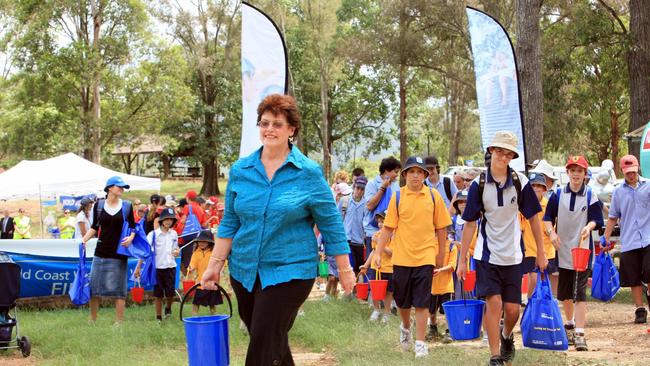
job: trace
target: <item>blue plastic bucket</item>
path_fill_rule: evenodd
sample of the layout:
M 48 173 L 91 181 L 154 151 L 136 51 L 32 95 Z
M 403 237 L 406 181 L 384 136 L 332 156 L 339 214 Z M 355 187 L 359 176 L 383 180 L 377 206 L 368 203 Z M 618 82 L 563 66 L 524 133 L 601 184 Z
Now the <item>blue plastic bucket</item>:
M 200 284 L 196 283 L 182 298 L 180 310 L 180 316 L 185 328 L 187 349 L 189 361 L 189 366 L 226 366 L 230 364 L 229 351 L 228 321 L 232 315 L 232 306 L 231 301 L 226 291 L 220 285 L 217 291 L 220 291 L 228 303 L 230 311 L 230 315 L 195 316 L 195 317 L 183 318 L 182 314 L 184 302 L 189 296 Z
M 451 337 L 455 340 L 469 340 L 479 338 L 480 334 L 484 310 L 485 306 L 485 302 L 481 300 L 467 299 L 469 300 L 456 300 L 447 302 L 442 304 L 450 333 Z

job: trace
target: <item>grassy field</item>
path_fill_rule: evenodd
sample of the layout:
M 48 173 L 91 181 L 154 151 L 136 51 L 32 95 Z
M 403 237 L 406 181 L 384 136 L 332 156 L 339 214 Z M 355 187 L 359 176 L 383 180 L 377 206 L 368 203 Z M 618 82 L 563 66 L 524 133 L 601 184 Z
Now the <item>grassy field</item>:
M 97 325 L 88 325 L 88 310 L 26 311 L 19 314 L 22 333 L 30 337 L 33 343 L 32 362 L 39 365 L 173 365 L 187 364 L 183 326 L 178 319 L 178 304 L 174 304 L 174 318 L 166 320 L 160 325 L 156 322 L 152 305 L 132 306 L 127 309 L 125 321 L 121 327 L 112 327 L 114 312 L 111 308 L 101 310 Z M 430 356 L 416 362 L 412 352 L 402 353 L 398 347 L 398 321 L 395 316 L 387 326 L 367 322 L 370 311 L 367 306 L 342 300 L 332 302 L 308 301 L 304 307 L 305 315 L 298 318 L 291 333 L 291 344 L 294 353 L 306 352 L 323 353 L 330 357 L 327 365 L 446 365 L 452 363 L 462 365 L 484 365 L 488 355 L 487 348 L 480 348 L 480 341 L 455 345 L 437 345 L 432 347 Z M 544 352 L 525 349 L 517 351 L 517 365 L 566 365 L 566 357 L 563 353 Z M 236 315 L 230 323 L 232 365 L 243 365 L 247 346 L 248 338 L 238 327 L 238 319 Z M 0 352 L 0 365 L 5 361 L 17 361 L 18 352 Z

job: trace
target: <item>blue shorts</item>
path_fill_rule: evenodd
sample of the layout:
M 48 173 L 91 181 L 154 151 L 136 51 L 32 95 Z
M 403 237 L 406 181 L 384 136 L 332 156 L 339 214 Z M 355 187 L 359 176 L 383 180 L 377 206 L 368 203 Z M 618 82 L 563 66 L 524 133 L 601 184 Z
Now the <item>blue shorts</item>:
M 495 265 L 485 261 L 476 260 L 476 275 L 477 279 L 476 288 L 478 298 L 500 295 L 503 302 L 521 304 L 521 287 L 522 277 L 520 268 L 520 264 L 508 266 Z
M 126 298 L 127 292 L 127 260 L 121 259 L 94 257 L 92 261 L 90 279 L 91 297 L 109 297 Z
M 393 280 L 393 274 L 391 273 L 384 273 L 380 272 L 381 280 L 386 280 L 388 281 L 387 288 L 387 292 L 391 292 L 392 293 L 394 289 Z M 376 277 L 376 270 L 370 268 L 367 272 L 367 278 L 373 281 Z

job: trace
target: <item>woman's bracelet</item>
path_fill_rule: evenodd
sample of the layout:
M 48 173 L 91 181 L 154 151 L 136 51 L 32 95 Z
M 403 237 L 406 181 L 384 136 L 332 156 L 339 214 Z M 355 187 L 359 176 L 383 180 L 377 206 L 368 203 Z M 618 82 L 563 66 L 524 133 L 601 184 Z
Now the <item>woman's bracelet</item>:
M 211 257 L 210 256 L 209 262 L 225 262 L 226 260 L 225 258 Z
M 350 266 L 348 267 L 343 269 L 339 269 L 338 272 L 341 273 L 348 273 L 353 272 L 353 268 Z

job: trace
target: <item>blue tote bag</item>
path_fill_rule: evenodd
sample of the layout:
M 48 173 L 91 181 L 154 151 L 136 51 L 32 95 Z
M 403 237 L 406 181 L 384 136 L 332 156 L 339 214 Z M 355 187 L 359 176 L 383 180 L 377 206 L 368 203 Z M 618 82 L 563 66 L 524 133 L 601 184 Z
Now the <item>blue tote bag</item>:
M 140 283 L 145 287 L 149 286 L 153 286 L 157 284 L 156 274 L 155 253 L 156 240 L 155 229 L 152 233 L 152 242 L 151 246 L 152 250 L 150 255 L 144 260 L 143 266 L 141 272 Z
M 79 243 L 79 262 L 76 276 L 70 287 L 69 294 L 71 300 L 73 304 L 79 306 L 88 303 L 90 299 L 90 279 L 87 277 L 88 273 L 86 269 L 86 251 L 84 245 Z
M 596 258 L 593 269 L 592 280 L 591 296 L 602 301 L 609 301 L 614 298 L 620 288 L 620 280 L 619 273 L 615 265 L 611 256 L 607 253 L 601 252 Z
M 146 238 L 144 227 L 144 220 L 141 220 L 135 227 L 134 231 L 135 233 L 134 238 L 130 246 L 125 247 L 118 243 L 117 254 L 119 254 L 140 259 L 145 259 L 151 255 L 151 247 Z M 131 233 L 125 211 L 123 208 L 123 216 L 124 218 L 120 243 L 124 237 L 129 236 Z
M 557 303 L 553 296 L 552 292 L 546 271 L 544 273 L 544 279 L 541 278 L 541 273 L 538 273 L 537 285 L 531 298 L 529 299 L 521 320 L 521 329 L 524 347 L 546 350 L 564 351 L 568 349 L 568 340 L 563 325 L 562 317 Z

